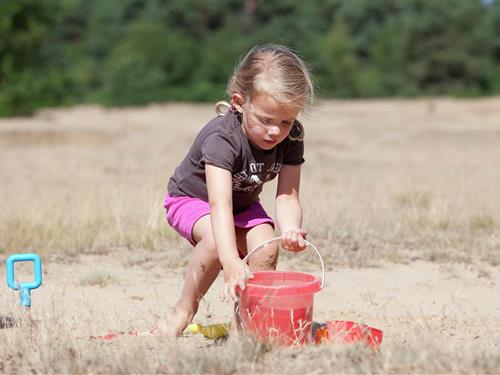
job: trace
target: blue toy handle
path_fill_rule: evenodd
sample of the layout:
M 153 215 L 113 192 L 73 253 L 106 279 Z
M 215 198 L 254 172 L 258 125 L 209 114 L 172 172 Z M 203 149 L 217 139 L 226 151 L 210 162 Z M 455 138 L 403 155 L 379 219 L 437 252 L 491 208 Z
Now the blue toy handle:
M 30 253 L 28 254 L 14 254 L 7 259 L 7 283 L 9 287 L 14 290 L 20 290 L 20 304 L 24 307 L 31 307 L 31 298 L 30 294 L 31 290 L 39 287 L 42 282 L 42 266 L 40 257 L 34 253 Z M 33 282 L 15 282 L 14 263 L 18 261 L 32 261 L 34 264 L 34 270 L 35 276 Z

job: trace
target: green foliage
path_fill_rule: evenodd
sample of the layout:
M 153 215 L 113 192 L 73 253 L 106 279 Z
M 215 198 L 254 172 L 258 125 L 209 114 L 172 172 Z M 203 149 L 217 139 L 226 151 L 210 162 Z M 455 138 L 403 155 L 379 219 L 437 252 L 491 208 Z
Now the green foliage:
M 153 102 L 174 100 L 197 101 L 212 101 L 224 98 L 226 82 L 237 60 L 255 44 L 273 42 L 285 44 L 297 50 L 310 64 L 321 95 L 346 98 L 392 96 L 443 95 L 475 96 L 500 94 L 500 0 L 485 4 L 479 0 L 273 0 L 119 0 L 99 1 L 77 0 L 54 1 L 50 0 L 0 0 L 0 116 L 27 115 L 42 107 L 68 105 L 84 102 L 95 102 L 111 106 L 142 105 Z
M 418 90 L 432 94 L 478 94 L 481 90 L 478 86 L 487 71 L 489 48 L 478 35 L 476 30 L 487 11 L 479 2 L 465 1 L 455 4 L 460 6 L 450 6 L 450 2 L 440 1 L 418 3 L 419 7 L 419 13 L 426 16 L 408 18 L 406 32 L 408 36 L 407 48 L 408 52 L 408 71 L 410 80 L 418 83 Z
M 415 88 L 407 79 L 408 73 L 405 57 L 406 35 L 401 32 L 405 25 L 399 20 L 387 22 L 380 30 L 375 37 L 369 48 L 370 63 L 372 75 L 374 80 L 373 84 L 362 84 L 363 92 L 363 96 L 380 96 L 409 95 L 415 92 Z
M 181 85 L 188 80 L 197 60 L 194 45 L 190 39 L 169 30 L 160 23 L 141 20 L 130 25 L 124 39 L 113 48 L 105 63 L 104 69 L 106 86 L 102 97 L 106 104 L 117 105 L 146 104 L 153 101 L 160 101 L 170 99 L 169 88 Z
M 353 97 L 358 95 L 358 76 L 360 65 L 356 52 L 346 25 L 342 20 L 338 20 L 320 44 L 321 48 L 319 52 L 320 62 L 322 68 L 320 86 L 324 88 L 329 94 L 335 94 L 341 97 Z
M 76 74 L 72 74 L 68 72 L 61 73 L 58 69 L 48 69 L 46 70 L 30 69 L 19 72 L 15 72 L 10 75 L 0 90 L 0 114 L 5 116 L 22 115 L 28 115 L 34 112 L 37 108 L 58 106 L 72 104 L 76 101 L 74 99 L 82 96 L 81 85 Z
M 0 114 L 5 116 L 30 114 L 38 108 L 47 106 L 66 105 L 81 100 L 83 94 L 82 83 L 85 79 L 80 68 L 84 60 L 69 65 L 65 58 L 70 46 L 56 43 L 58 35 L 53 30 L 59 28 L 61 19 L 65 17 L 73 3 L 41 2 L 23 0 L 16 2 L 1 2 L 0 16 Z

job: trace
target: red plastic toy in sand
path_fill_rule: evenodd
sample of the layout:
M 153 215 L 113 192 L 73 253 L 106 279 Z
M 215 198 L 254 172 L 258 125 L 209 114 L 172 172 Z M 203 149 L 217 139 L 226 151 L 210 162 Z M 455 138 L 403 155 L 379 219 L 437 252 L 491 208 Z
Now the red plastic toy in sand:
M 374 349 L 378 349 L 383 340 L 383 331 L 363 324 L 350 321 L 332 320 L 324 323 L 323 324 L 315 323 L 315 327 L 313 327 L 313 337 L 316 344 L 327 343 L 334 343 L 347 344 L 362 343 Z
M 129 330 L 131 331 L 120 331 L 116 332 L 110 331 L 107 334 L 103 335 L 95 336 L 91 336 L 89 337 L 91 340 L 106 341 L 114 340 L 115 339 L 122 336 L 154 336 L 154 333 L 150 331 L 135 331 Z

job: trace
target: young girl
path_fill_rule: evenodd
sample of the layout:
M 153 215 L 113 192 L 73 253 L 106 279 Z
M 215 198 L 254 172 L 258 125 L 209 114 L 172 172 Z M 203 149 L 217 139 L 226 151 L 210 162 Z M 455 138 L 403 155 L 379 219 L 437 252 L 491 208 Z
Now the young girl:
M 281 247 L 291 251 L 304 250 L 307 231 L 302 228 L 302 210 L 299 201 L 300 173 L 304 149 L 303 143 L 304 129 L 296 118 L 313 100 L 313 86 L 307 69 L 301 59 L 288 48 L 277 45 L 254 46 L 237 66 L 228 84 L 227 90 L 231 100 L 227 113 L 223 115 L 216 109 L 220 116 L 212 120 L 200 131 L 187 155 L 170 179 L 164 204 L 169 224 L 193 245 L 194 249 L 187 267 L 186 277 L 180 297 L 167 320 L 159 320 L 157 328 L 161 333 L 171 336 L 179 336 L 197 312 L 200 300 L 214 281 L 222 267 L 225 281 L 222 299 L 237 301 L 237 290 L 245 288 L 246 279 L 252 278 L 252 271 L 275 270 L 278 256 L 278 247 L 275 242 L 249 257 L 249 266 L 241 260 L 246 253 L 274 236 L 274 223 L 258 201 L 263 184 L 278 175 L 278 184 L 275 202 L 276 221 L 281 234 Z

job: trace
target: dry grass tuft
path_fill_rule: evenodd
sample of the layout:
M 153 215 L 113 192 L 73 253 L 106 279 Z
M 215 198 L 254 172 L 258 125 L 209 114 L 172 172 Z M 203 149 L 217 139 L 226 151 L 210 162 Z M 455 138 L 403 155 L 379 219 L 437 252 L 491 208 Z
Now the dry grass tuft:
M 406 191 L 404 192 L 400 192 L 395 195 L 396 200 L 401 207 L 416 208 L 414 207 L 425 209 L 429 208 L 430 203 L 431 199 L 429 192 L 421 191 Z
M 118 278 L 112 274 L 107 271 L 101 270 L 97 270 L 86 276 L 80 280 L 80 285 L 85 286 L 93 286 L 97 285 L 101 287 L 105 287 L 114 284 L 118 284 L 119 282 Z
M 488 213 L 484 212 L 482 213 L 476 214 L 471 217 L 469 221 L 470 228 L 473 230 L 491 230 L 495 228 L 497 224 L 496 223 L 494 217 Z

